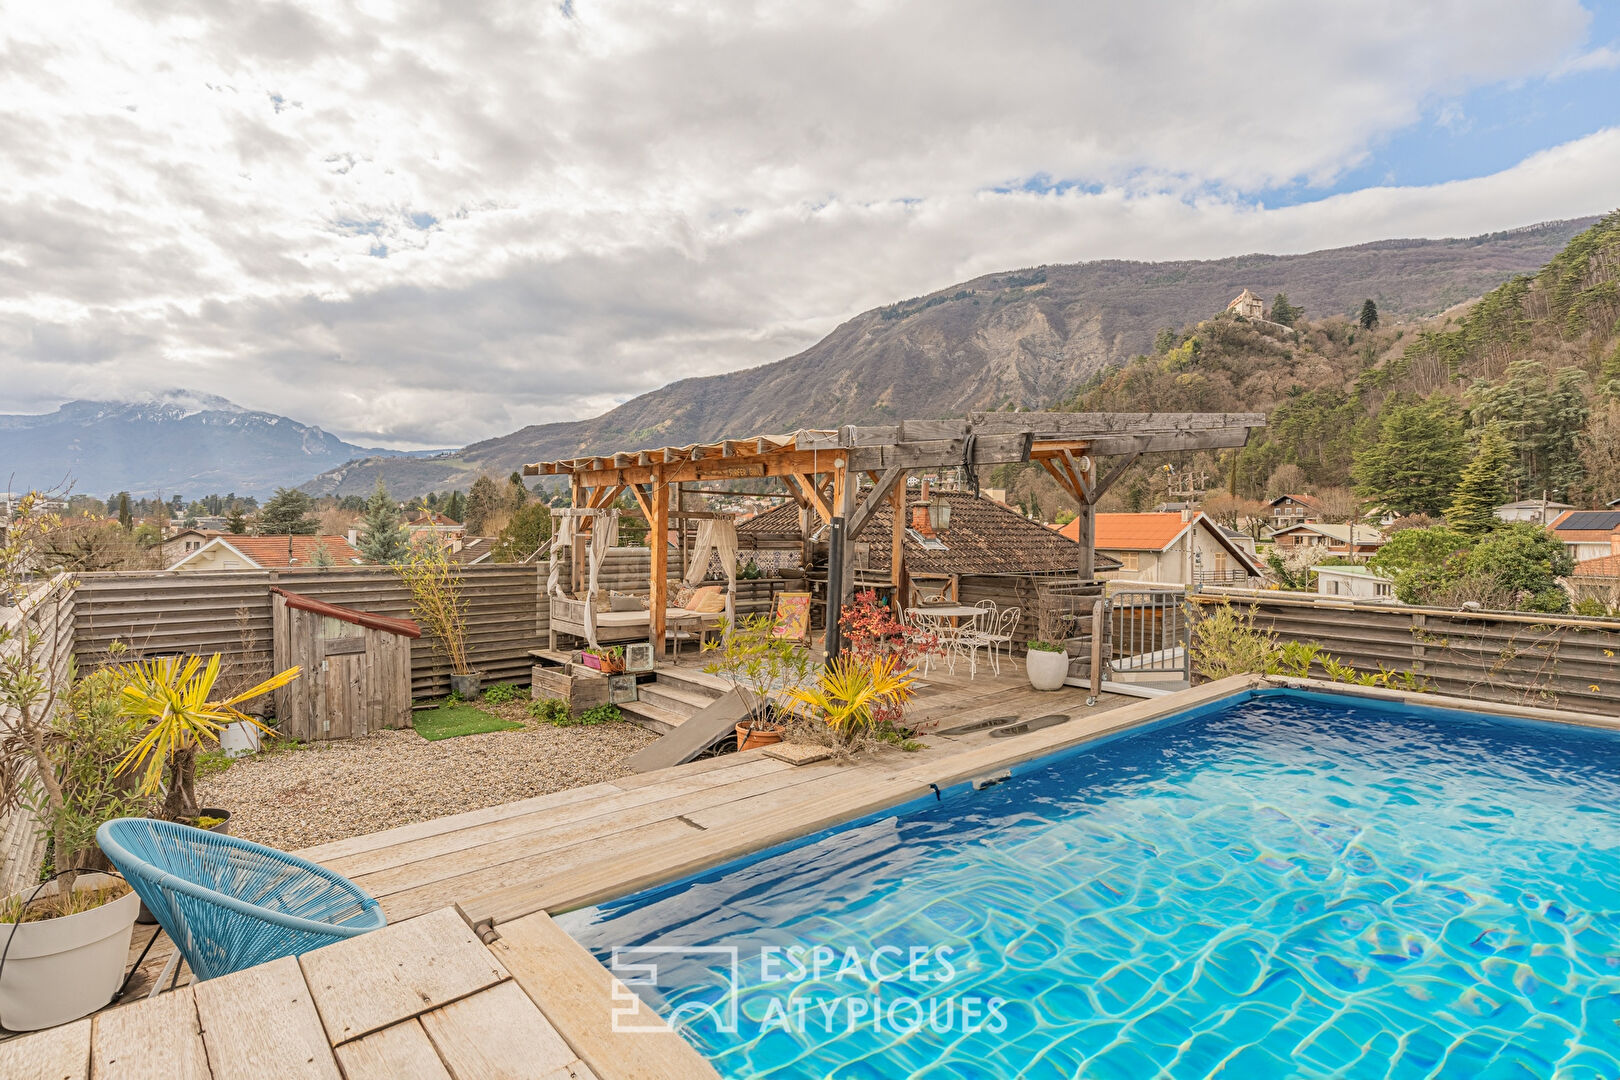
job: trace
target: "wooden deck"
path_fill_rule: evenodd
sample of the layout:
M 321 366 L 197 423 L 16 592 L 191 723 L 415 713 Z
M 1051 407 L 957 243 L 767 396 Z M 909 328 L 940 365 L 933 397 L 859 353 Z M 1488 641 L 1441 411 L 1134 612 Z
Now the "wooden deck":
M 932 675 L 912 715 L 936 728 L 921 752 L 887 751 L 851 762 L 825 761 L 798 767 L 754 750 L 322 845 L 302 853 L 351 877 L 380 899 L 391 924 L 382 930 L 310 953 L 111 1009 L 71 1025 L 0 1044 L 0 1075 L 9 1080 L 162 1076 L 206 1078 L 310 1077 L 558 1080 L 715 1077 L 710 1065 L 654 1016 L 643 1014 L 652 1034 L 615 1031 L 610 1019 L 629 993 L 549 915 L 669 880 L 1012 764 L 1233 692 L 1249 684 L 1240 678 L 1151 701 L 1110 697 L 1088 708 L 1083 690 L 1038 694 L 1004 664 L 1001 678 Z M 1068 722 L 1008 738 L 945 731 L 989 716 L 1070 713 Z M 474 931 L 493 923 L 487 946 Z

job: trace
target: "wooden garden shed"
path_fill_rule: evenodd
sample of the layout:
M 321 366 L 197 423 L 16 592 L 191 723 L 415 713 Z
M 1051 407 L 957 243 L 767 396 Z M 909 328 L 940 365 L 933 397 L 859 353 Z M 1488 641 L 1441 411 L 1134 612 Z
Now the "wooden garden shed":
M 297 665 L 303 670 L 300 677 L 273 694 L 279 730 L 283 735 L 307 741 L 349 738 L 388 728 L 401 729 L 411 726 L 411 642 L 422 634 L 415 621 L 362 612 L 272 586 L 274 667 L 278 671 Z

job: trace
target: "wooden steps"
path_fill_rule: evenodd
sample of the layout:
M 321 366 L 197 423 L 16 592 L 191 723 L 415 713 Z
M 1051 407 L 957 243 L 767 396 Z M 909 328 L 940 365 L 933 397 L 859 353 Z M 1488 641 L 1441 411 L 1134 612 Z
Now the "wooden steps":
M 659 668 L 653 681 L 642 682 L 638 687 L 638 701 L 619 704 L 620 710 L 628 720 L 661 735 L 672 733 L 687 719 L 710 705 L 730 688 L 724 680 L 696 671 L 687 671 L 671 668 Z

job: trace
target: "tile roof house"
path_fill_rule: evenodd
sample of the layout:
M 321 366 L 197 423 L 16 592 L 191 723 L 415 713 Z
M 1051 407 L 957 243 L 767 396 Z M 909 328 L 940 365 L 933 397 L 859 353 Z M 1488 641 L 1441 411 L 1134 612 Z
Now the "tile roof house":
M 1099 565 L 1099 577 L 1115 577 L 1133 580 L 1183 584 L 1220 584 L 1242 586 L 1257 585 L 1264 572 L 1257 559 L 1202 512 L 1190 515 L 1178 513 L 1100 513 L 1095 515 L 1095 545 L 1100 555 L 1105 553 L 1121 564 L 1117 571 L 1103 572 Z M 1078 522 L 1070 522 L 1062 531 L 1072 539 L 1078 535 Z
M 226 570 L 241 571 L 314 567 L 324 565 L 357 565 L 366 563 L 364 558 L 343 536 L 321 536 L 283 535 L 253 536 L 229 534 L 213 538 L 166 568 L 178 571 Z
M 1569 504 L 1539 499 L 1533 499 L 1504 504 L 1495 508 L 1494 513 L 1498 519 L 1506 522 L 1531 521 L 1548 526 L 1565 512 L 1576 509 Z
M 1318 550 L 1328 555 L 1345 556 L 1370 556 L 1385 544 L 1388 539 L 1378 530 L 1366 525 L 1356 524 L 1311 522 L 1292 526 L 1275 531 L 1271 538 L 1279 552 L 1294 550 Z
M 1620 509 L 1601 510 L 1571 510 L 1559 515 L 1549 527 L 1564 545 L 1566 550 L 1577 563 L 1606 557 L 1611 554 L 1612 535 L 1620 526 Z
M 1275 530 L 1302 523 L 1319 521 L 1322 516 L 1322 507 L 1320 501 L 1313 496 L 1306 494 L 1284 494 L 1271 499 L 1268 504 L 1271 508 L 1271 527 Z
M 1609 554 L 1577 561 L 1571 574 L 1564 581 L 1567 590 L 1576 602 L 1586 599 L 1596 599 L 1609 608 L 1620 608 L 1620 527 L 1609 534 Z

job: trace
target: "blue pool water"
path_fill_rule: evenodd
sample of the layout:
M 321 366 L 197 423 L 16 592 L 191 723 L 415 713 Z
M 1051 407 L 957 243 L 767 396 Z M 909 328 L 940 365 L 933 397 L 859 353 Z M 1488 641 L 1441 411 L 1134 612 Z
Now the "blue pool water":
M 1414 1077 L 1615 1078 L 1620 1072 L 1620 735 L 1465 714 L 1359 705 L 1348 699 L 1276 691 L 1013 769 L 1013 779 L 980 792 L 958 790 L 660 890 L 563 916 L 562 925 L 629 980 L 641 964 L 658 972 L 637 989 L 728 1077 L 1086 1077 Z

